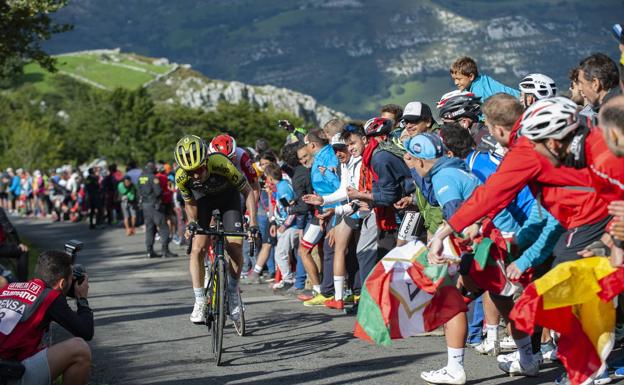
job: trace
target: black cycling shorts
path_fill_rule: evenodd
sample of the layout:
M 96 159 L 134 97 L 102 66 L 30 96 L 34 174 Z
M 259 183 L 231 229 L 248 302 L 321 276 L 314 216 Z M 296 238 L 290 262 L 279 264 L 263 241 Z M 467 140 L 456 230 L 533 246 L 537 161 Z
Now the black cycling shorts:
M 218 210 L 221 215 L 222 222 L 224 231 L 229 231 L 242 232 L 243 228 L 241 208 L 241 199 L 239 191 L 234 189 L 229 189 L 216 195 L 204 196 L 197 200 L 198 214 L 198 225 L 204 229 L 208 229 L 212 218 L 212 214 L 214 210 Z
M 561 235 L 553 250 L 553 254 L 555 257 L 552 268 L 560 263 L 570 261 L 577 260 L 581 258 L 577 253 L 585 248 L 592 243 L 599 240 L 606 231 L 606 227 L 612 218 L 611 216 L 608 216 L 603 219 L 593 224 L 584 225 L 574 228 L 569 229 Z

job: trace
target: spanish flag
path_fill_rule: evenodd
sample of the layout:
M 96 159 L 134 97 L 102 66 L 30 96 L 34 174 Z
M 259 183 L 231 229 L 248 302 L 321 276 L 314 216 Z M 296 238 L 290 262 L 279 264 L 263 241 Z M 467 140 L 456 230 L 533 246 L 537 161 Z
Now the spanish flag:
M 560 264 L 527 287 L 515 305 L 510 316 L 519 330 L 532 334 L 535 325 L 540 325 L 560 333 L 558 348 L 558 354 L 567 371 L 570 382 L 574 385 L 592 383 L 593 379 L 605 369 L 605 361 L 614 344 L 615 310 L 613 298 L 624 290 L 624 269 L 612 267 L 606 257 L 593 257 Z

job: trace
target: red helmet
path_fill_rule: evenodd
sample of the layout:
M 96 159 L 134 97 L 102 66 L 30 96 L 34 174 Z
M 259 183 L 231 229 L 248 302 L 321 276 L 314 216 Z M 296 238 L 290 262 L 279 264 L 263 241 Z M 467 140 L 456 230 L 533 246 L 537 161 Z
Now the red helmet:
M 394 121 L 391 119 L 376 117 L 378 118 L 372 118 L 367 121 L 364 126 L 364 129 L 366 136 L 380 136 L 389 134 L 393 130 L 394 126 Z
M 209 153 L 221 153 L 225 155 L 230 159 L 234 157 L 236 150 L 236 143 L 234 139 L 230 136 L 226 134 L 221 134 L 212 139 L 209 146 Z

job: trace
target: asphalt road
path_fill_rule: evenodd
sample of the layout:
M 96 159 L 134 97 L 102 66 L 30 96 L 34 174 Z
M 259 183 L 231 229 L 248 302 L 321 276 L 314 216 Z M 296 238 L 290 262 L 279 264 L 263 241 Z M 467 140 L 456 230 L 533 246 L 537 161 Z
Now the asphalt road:
M 85 249 L 79 254 L 79 261 L 87 267 L 90 277 L 89 301 L 95 313 L 96 334 L 90 344 L 93 350 L 92 384 L 158 384 L 162 385 L 237 384 L 262 385 L 285 384 L 422 384 L 419 375 L 422 370 L 438 369 L 446 364 L 446 349 L 443 337 L 418 337 L 397 341 L 390 347 L 373 346 L 352 336 L 355 318 L 324 308 L 305 308 L 297 300 L 274 295 L 266 285 L 244 286 L 248 336 L 237 337 L 231 324 L 227 326 L 224 341 L 224 366 L 216 367 L 209 357 L 210 340 L 205 327 L 191 324 L 188 318 L 194 301 L 187 267 L 188 257 L 149 260 L 144 257 L 144 234 L 126 237 L 122 228 L 89 230 L 85 224 L 52 223 L 44 220 L 28 220 L 13 217 L 13 221 L 21 234 L 42 249 L 61 248 L 66 240 L 77 239 L 85 242 Z M 550 384 L 561 370 L 556 364 L 547 365 L 538 378 L 508 377 L 499 370 L 493 357 L 480 356 L 468 348 L 465 363 L 469 384 Z M 182 256 L 183 250 L 173 246 L 173 250 Z

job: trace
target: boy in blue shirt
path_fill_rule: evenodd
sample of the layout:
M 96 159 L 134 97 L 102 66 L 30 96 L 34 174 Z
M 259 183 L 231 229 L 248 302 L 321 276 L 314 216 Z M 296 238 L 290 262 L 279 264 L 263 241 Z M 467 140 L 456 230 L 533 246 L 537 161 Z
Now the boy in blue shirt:
M 271 226 L 270 231 L 271 235 L 276 235 L 277 239 L 277 243 L 275 247 L 275 259 L 282 274 L 283 280 L 273 285 L 273 291 L 284 292 L 294 285 L 294 273 L 291 268 L 290 261 L 290 253 L 297 249 L 299 241 L 299 237 L 295 222 L 295 215 L 289 215 L 286 208 L 293 203 L 295 199 L 294 191 L 289 181 L 282 178 L 282 171 L 277 164 L 272 163 L 266 166 L 264 173 L 268 183 L 273 184 L 276 190 L 274 193 L 276 203 L 274 213 L 275 223 Z
M 462 91 L 469 91 L 481 98 L 482 103 L 494 94 L 502 92 L 507 93 L 517 98 L 520 98 L 520 92 L 497 81 L 486 75 L 479 74 L 476 62 L 471 57 L 461 57 L 454 62 L 450 69 L 451 76 L 457 88 Z

